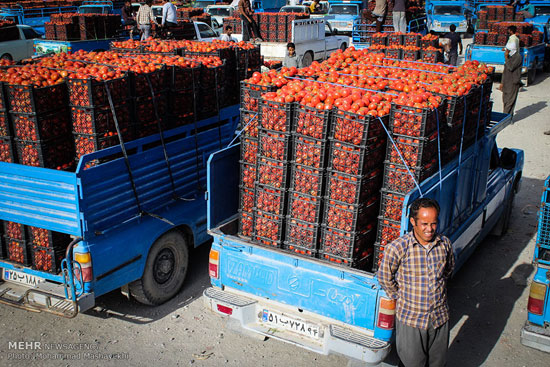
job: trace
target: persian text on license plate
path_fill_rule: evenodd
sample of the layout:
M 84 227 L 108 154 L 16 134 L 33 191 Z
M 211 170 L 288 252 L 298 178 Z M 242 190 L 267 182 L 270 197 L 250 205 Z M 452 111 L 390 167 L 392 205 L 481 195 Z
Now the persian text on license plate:
M 36 286 L 37 284 L 45 281 L 44 279 L 28 274 L 8 269 L 2 269 L 2 278 L 5 280 L 25 284 L 25 285 Z
M 316 339 L 320 337 L 319 333 L 320 331 L 319 326 L 312 324 L 274 312 L 264 309 L 262 313 L 261 321 L 270 325 L 274 326 Z

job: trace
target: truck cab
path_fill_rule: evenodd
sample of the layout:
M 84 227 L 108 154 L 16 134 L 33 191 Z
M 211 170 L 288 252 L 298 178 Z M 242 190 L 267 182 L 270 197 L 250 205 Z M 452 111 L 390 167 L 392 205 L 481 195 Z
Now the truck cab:
M 449 32 L 450 25 L 455 24 L 457 33 L 466 33 L 470 31 L 471 25 L 472 11 L 465 3 L 458 1 L 448 1 L 430 1 L 425 4 L 428 31 L 433 31 L 439 33 L 445 33 Z
M 212 23 L 214 30 L 223 32 L 223 19 L 229 17 L 233 17 L 237 8 L 231 5 L 225 5 L 209 5 L 205 10 L 205 12 L 211 15 Z
M 83 1 L 81 6 L 77 9 L 80 14 L 114 14 L 114 7 L 112 1 Z
M 34 44 L 34 40 L 41 38 L 41 35 L 30 26 L 18 24 L 8 28 L 2 28 L 2 34 L 0 34 L 0 59 L 5 59 L 17 61 L 32 57 L 34 50 L 33 46 Z
M 360 10 L 361 2 L 355 1 L 347 1 L 345 2 L 329 2 L 330 5 L 328 13 L 329 17 L 328 22 L 331 24 L 332 28 L 336 30 L 340 33 L 351 35 L 353 28 L 354 23 L 361 18 Z

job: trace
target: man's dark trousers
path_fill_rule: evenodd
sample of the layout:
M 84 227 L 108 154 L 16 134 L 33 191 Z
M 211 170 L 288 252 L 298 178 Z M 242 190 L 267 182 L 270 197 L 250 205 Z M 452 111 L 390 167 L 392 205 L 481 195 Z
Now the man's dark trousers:
M 411 367 L 441 367 L 445 366 L 449 339 L 449 334 L 448 321 L 437 329 L 433 327 L 430 320 L 428 330 L 410 327 L 396 319 L 396 343 L 398 355 L 401 361 L 400 366 Z

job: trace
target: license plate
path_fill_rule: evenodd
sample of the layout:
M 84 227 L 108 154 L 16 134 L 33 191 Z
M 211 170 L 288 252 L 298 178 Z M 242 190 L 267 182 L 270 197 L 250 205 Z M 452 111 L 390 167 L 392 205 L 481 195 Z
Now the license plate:
M 2 277 L 4 280 L 23 284 L 31 286 L 35 286 L 42 282 L 45 282 L 45 280 L 36 276 L 12 270 L 6 269 L 2 269 Z
M 269 325 L 274 326 L 303 335 L 316 339 L 319 339 L 320 328 L 317 325 L 306 322 L 299 319 L 286 316 L 279 313 L 264 309 L 262 313 L 261 321 Z

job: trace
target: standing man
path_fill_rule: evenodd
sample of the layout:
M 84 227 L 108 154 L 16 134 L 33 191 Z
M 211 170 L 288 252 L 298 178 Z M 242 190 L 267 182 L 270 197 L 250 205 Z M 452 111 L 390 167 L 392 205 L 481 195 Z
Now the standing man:
M 450 28 L 450 32 L 446 34 L 444 38 L 450 39 L 449 60 L 450 65 L 457 66 L 458 58 L 458 54 L 462 55 L 463 50 L 463 46 L 462 44 L 460 35 L 456 33 L 456 25 L 451 23 Z M 458 53 L 458 46 L 461 49 Z
M 251 7 L 249 0 L 239 0 L 238 8 L 241 18 L 243 22 L 243 41 L 248 41 L 251 37 L 251 35 L 254 35 L 256 41 L 263 41 L 260 34 L 259 28 L 257 24 L 254 19 L 254 13 Z
M 311 13 L 312 14 L 319 13 L 321 9 L 321 5 L 319 3 L 320 0 L 313 0 L 311 4 L 310 5 L 309 9 Z
M 376 32 L 382 32 L 382 25 L 383 25 L 387 10 L 387 0 L 370 0 L 375 2 L 375 8 L 371 13 L 367 8 L 363 9 L 363 17 L 371 22 L 376 22 Z
M 168 28 L 177 26 L 177 16 L 176 7 L 169 0 L 165 0 L 162 10 L 162 26 Z
M 403 33 L 407 32 L 406 15 L 406 0 L 394 0 L 393 15 L 393 22 L 394 32 L 399 32 Z
M 131 1 L 127 0 L 126 0 L 123 7 L 121 11 L 121 13 L 123 20 L 123 24 L 127 27 L 131 27 L 130 30 L 130 39 L 132 39 L 134 30 L 136 30 L 136 21 L 134 18 L 134 14 L 132 10 Z
M 137 22 L 139 28 L 142 33 L 141 38 L 142 41 L 147 39 L 150 35 L 151 31 L 151 23 L 158 25 L 156 21 L 151 7 L 153 0 L 146 0 L 144 4 L 141 5 L 136 15 Z
M 447 282 L 454 269 L 454 257 L 451 243 L 448 238 L 437 233 L 439 206 L 435 199 L 421 198 L 412 203 L 410 211 L 410 221 L 414 229 L 386 246 L 378 274 L 379 281 L 389 297 L 397 302 L 396 313 L 396 343 L 398 356 L 405 367 L 445 367 L 449 338 L 449 310 L 447 302 Z
M 509 38 L 504 50 L 505 56 L 505 62 L 501 80 L 501 87 L 503 94 L 503 113 L 514 115 L 514 109 L 520 87 L 522 86 L 521 80 L 522 58 L 519 52 L 519 39 L 516 35 L 517 29 L 514 25 L 508 27 Z

